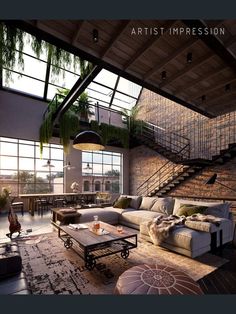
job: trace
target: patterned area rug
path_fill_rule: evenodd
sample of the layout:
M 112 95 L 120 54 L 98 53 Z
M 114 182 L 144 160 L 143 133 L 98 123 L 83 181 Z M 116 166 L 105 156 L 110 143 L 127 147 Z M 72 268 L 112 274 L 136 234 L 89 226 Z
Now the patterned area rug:
M 143 241 L 138 241 L 138 248 L 131 250 L 129 258 L 125 260 L 118 254 L 113 255 L 99 259 L 95 269 L 90 271 L 85 268 L 83 261 L 73 249 L 66 250 L 64 246 L 62 240 L 57 237 L 57 232 L 20 239 L 18 242 L 22 258 L 23 266 L 29 286 L 33 294 L 112 294 L 114 290 L 117 279 L 123 272 L 133 266 L 141 264 L 157 264 L 168 265 L 186 273 L 196 281 L 210 273 L 227 262 L 227 260 L 207 253 L 197 259 L 193 259 L 173 253 L 167 250 L 157 247 L 150 243 Z

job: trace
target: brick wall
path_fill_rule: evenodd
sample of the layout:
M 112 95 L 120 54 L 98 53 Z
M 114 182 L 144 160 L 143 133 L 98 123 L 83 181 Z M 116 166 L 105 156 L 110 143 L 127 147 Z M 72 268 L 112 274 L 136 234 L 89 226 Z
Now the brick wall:
M 133 196 L 137 194 L 137 188 L 164 164 L 168 161 L 168 160 L 154 151 L 142 145 L 137 147 L 130 150 L 130 177 L 129 175 L 130 180 L 129 185 L 130 183 L 130 192 Z
M 227 148 L 228 144 L 236 142 L 235 139 L 236 130 L 235 125 L 235 112 L 218 117 L 215 119 L 209 119 L 184 107 L 166 99 L 156 94 L 144 89 L 140 97 L 138 105 L 139 107 L 138 118 L 158 125 L 168 130 L 174 131 L 186 136 L 191 139 L 191 155 L 193 158 L 196 151 L 202 152 L 203 157 L 208 158 L 210 153 L 211 155 L 219 153 L 219 146 L 222 148 Z M 203 184 L 215 172 L 219 174 L 218 180 L 223 183 L 236 189 L 236 159 L 234 159 L 224 165 L 220 165 L 213 167 L 207 168 L 200 174 L 188 180 L 175 189 L 171 194 L 206 196 L 236 196 L 236 194 L 216 183 L 212 186 Z M 130 193 L 137 194 L 137 187 L 156 171 L 168 160 L 145 146 L 140 146 L 130 150 Z M 204 124 L 204 128 L 200 127 Z M 215 150 L 218 146 L 218 151 Z

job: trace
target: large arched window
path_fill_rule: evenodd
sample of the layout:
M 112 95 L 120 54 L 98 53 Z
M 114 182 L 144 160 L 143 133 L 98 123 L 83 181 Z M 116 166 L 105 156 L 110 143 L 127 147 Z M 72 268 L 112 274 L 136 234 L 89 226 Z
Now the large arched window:
M 86 193 L 86 191 L 90 191 L 90 182 L 87 180 L 86 179 L 83 183 L 83 189 Z
M 101 182 L 99 181 L 95 181 L 94 186 L 95 184 L 95 191 L 101 191 Z

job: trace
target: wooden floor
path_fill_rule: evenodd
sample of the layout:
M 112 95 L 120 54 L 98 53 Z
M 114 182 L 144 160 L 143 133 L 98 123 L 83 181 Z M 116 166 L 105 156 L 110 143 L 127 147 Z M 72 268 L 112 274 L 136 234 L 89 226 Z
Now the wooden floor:
M 236 248 L 229 244 L 223 248 L 221 256 L 229 261 L 221 267 L 215 271 L 203 278 L 198 281 L 202 289 L 205 294 L 236 294 Z M 33 217 L 27 213 L 23 217 L 19 212 L 18 217 L 20 222 L 23 230 L 32 229 L 32 232 L 28 235 L 33 235 L 51 232 L 56 229 L 50 223 L 51 215 L 49 211 L 42 217 L 37 215 L 37 214 Z M 10 241 L 10 239 L 6 237 L 6 233 L 9 233 L 8 228 L 9 224 L 7 219 L 7 215 L 0 215 L 0 242 Z
M 230 244 L 224 247 L 221 257 L 222 256 L 230 261 L 225 264 L 216 270 L 198 281 L 202 289 L 205 294 L 236 294 L 236 249 Z

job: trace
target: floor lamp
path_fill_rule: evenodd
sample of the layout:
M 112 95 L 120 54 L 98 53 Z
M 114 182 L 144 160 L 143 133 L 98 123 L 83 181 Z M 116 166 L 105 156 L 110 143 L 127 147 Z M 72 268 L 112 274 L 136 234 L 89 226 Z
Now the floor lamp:
M 236 190 L 231 188 L 231 187 L 228 186 L 222 183 L 217 180 L 217 173 L 214 174 L 209 178 L 205 184 L 212 185 L 216 182 L 217 183 L 222 186 L 234 192 L 236 192 Z

